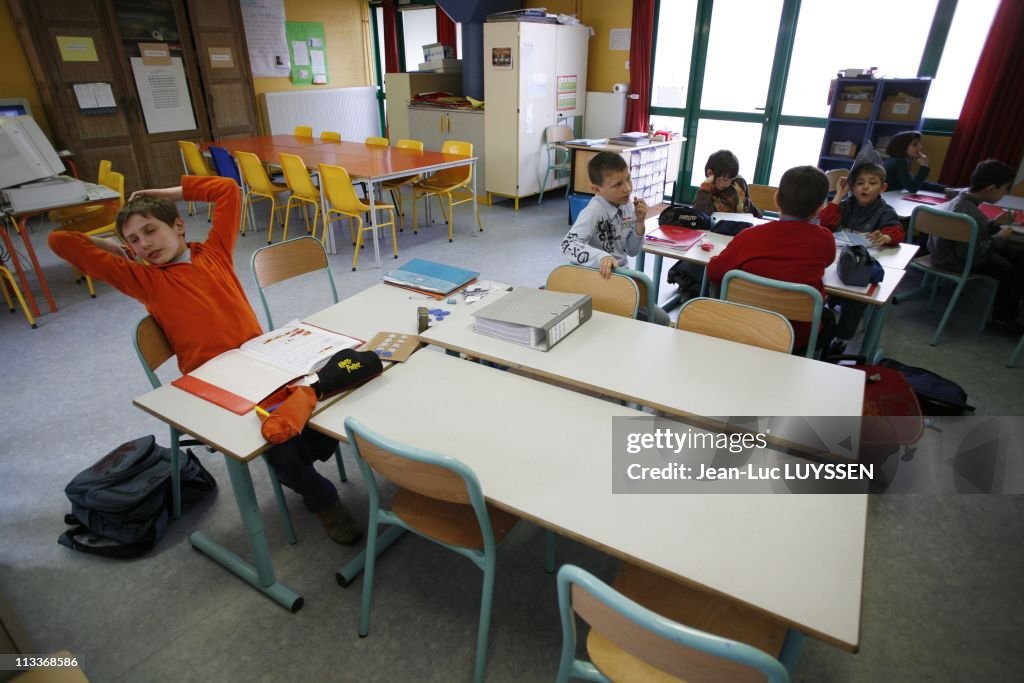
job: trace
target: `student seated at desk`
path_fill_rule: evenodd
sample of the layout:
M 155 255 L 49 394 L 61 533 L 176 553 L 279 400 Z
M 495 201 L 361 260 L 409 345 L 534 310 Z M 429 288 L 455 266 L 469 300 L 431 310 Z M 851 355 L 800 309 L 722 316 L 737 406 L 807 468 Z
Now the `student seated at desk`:
M 822 279 L 825 270 L 835 259 L 835 242 L 829 230 L 811 222 L 825 203 L 829 191 L 828 180 L 822 171 L 812 166 L 801 166 L 787 170 L 782 177 L 775 197 L 781 211 L 779 220 L 748 228 L 739 233 L 720 254 L 711 259 L 707 267 L 707 274 L 711 283 L 718 286 L 727 272 L 738 269 L 765 277 L 812 286 L 825 296 Z M 810 331 L 810 323 L 794 322 L 794 354 L 803 355 Z M 833 323 L 826 310 L 823 315 L 818 339 L 815 343 L 821 346 L 831 338 Z
M 710 215 L 715 212 L 738 213 L 750 213 L 759 218 L 763 215 L 761 211 L 750 199 L 747 183 L 739 174 L 739 163 L 735 154 L 728 150 L 719 150 L 710 155 L 705 166 L 706 179 L 697 190 L 693 203 L 694 207 Z
M 648 208 L 646 202 L 640 198 L 630 199 L 632 188 L 629 169 L 622 156 L 611 152 L 600 152 L 591 159 L 587 168 L 594 196 L 581 212 L 561 243 L 561 251 L 572 263 L 599 269 L 601 276 L 606 279 L 610 277 L 615 267 L 627 266 L 627 255 L 636 256 L 643 245 L 644 225 Z M 656 308 L 654 322 L 666 326 L 670 317 L 660 308 Z M 641 306 L 639 317 L 646 319 L 646 306 Z
M 979 163 L 972 173 L 969 188 L 950 201 L 935 208 L 972 216 L 979 227 L 972 268 L 972 272 L 988 275 L 999 281 L 990 327 L 1016 335 L 1021 334 L 1024 329 L 1019 310 L 1024 292 L 1024 249 L 1019 243 L 1011 242 L 1012 229 L 1006 226 L 1013 221 L 1009 211 L 990 221 L 978 207 L 982 202 L 997 203 L 1008 193 L 1015 176 L 1015 170 L 1008 165 L 995 159 L 989 159 Z M 933 264 L 943 269 L 962 270 L 966 259 L 967 244 L 929 236 L 928 247 Z
M 896 212 L 880 195 L 887 190 L 885 169 L 879 164 L 877 154 L 871 149 L 870 157 L 857 159 L 848 177 L 840 178 L 835 196 L 820 213 L 819 220 L 821 225 L 833 230 L 843 229 L 867 234 L 867 238 L 876 246 L 897 245 L 905 239 L 905 233 Z M 854 335 L 866 309 L 867 304 L 849 300 L 843 300 L 834 339 L 828 355 L 840 355 L 845 352 L 846 345 Z
M 925 189 L 942 189 L 941 186 L 926 183 L 929 172 L 929 160 L 922 147 L 922 137 L 919 131 L 905 131 L 892 136 L 886 148 L 888 158 L 883 164 L 888 177 L 889 189 L 894 190 L 905 190 L 909 192 L 916 192 L 926 185 Z M 919 166 L 916 174 L 911 174 L 911 168 L 915 160 Z
M 215 356 L 263 333 L 235 273 L 232 256 L 240 217 L 240 196 L 234 180 L 215 176 L 184 176 L 182 187 L 137 191 L 116 216 L 115 231 L 125 245 L 75 232 L 55 230 L 47 239 L 52 250 L 80 271 L 140 301 L 162 327 L 175 354 L 182 373 L 188 373 Z M 301 494 L 307 509 L 317 514 L 330 537 L 338 543 L 353 544 L 361 535 L 360 527 L 344 508 L 332 483 L 314 470 L 313 461 L 331 458 L 337 441 L 308 430 L 289 441 L 271 448 L 265 455 L 276 469 L 281 483 Z M 185 225 L 174 202 L 185 199 L 215 204 L 212 224 L 206 242 L 185 242 Z

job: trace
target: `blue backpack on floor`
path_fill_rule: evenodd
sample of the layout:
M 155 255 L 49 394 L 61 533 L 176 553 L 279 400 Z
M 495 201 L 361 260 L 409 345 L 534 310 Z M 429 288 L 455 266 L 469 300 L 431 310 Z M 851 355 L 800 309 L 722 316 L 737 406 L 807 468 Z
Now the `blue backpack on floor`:
M 62 534 L 58 540 L 60 544 L 79 551 L 117 558 L 137 557 L 149 551 L 162 537 L 168 524 L 172 499 L 170 449 L 158 445 L 151 435 L 124 443 L 72 479 L 64 490 L 72 505 L 72 514 L 65 516 L 65 523 L 76 526 Z M 189 449 L 180 456 L 182 499 L 183 505 L 194 504 L 217 486 L 216 482 Z

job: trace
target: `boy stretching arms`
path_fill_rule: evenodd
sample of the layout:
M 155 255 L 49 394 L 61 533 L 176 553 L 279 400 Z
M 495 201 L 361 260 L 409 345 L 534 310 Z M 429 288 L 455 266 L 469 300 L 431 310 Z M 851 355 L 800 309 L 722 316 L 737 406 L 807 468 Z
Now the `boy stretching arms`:
M 992 276 L 999 282 L 990 327 L 998 331 L 1020 334 L 1024 328 L 1019 317 L 1019 310 L 1024 290 L 1024 248 L 1008 239 L 1013 231 L 1006 225 L 1013 221 L 1009 211 L 990 221 L 981 211 L 979 205 L 984 202 L 997 203 L 1008 193 L 1015 176 L 1015 169 L 993 158 L 979 163 L 972 173 L 969 188 L 950 201 L 935 208 L 971 216 L 979 227 L 971 272 Z M 966 260 L 967 244 L 929 236 L 928 246 L 933 264 L 941 268 L 956 271 L 962 270 Z
M 232 256 L 239 225 L 240 197 L 235 181 L 219 177 L 184 176 L 182 187 L 145 190 L 134 193 L 116 217 L 115 230 L 126 246 L 125 251 L 115 242 L 74 232 L 55 230 L 47 238 L 51 249 L 81 272 L 101 280 L 143 303 L 165 332 L 183 374 L 192 371 L 210 359 L 263 333 L 234 270 Z M 351 545 L 362 535 L 357 524 L 341 504 L 334 485 L 315 471 L 312 461 L 329 459 L 337 442 L 311 431 L 270 449 L 265 455 L 278 472 L 280 482 L 302 494 L 307 509 L 317 514 L 333 541 Z M 215 203 L 214 216 L 206 242 L 185 242 L 185 225 L 174 203 L 183 199 Z
M 598 269 L 603 278 L 609 279 L 615 267 L 627 267 L 627 255 L 634 256 L 639 253 L 643 243 L 644 225 L 648 208 L 644 199 L 636 198 L 630 203 L 632 188 L 629 170 L 623 157 L 611 152 L 599 152 L 588 163 L 588 175 L 595 195 L 582 211 L 561 243 L 561 251 L 572 263 Z M 669 324 L 669 316 L 660 308 L 656 308 L 654 323 L 665 325 Z M 640 317 L 646 319 L 646 307 L 642 305 Z
M 811 166 L 802 166 L 789 169 L 782 177 L 775 197 L 780 209 L 780 218 L 776 221 L 749 228 L 737 234 L 724 250 L 710 261 L 707 267 L 708 279 L 718 286 L 727 272 L 738 269 L 764 277 L 812 286 L 825 296 L 822 280 L 825 270 L 835 259 L 835 242 L 829 230 L 810 222 L 824 205 L 829 190 L 827 178 L 821 170 Z M 809 340 L 809 323 L 793 322 L 794 334 L 794 354 L 802 354 L 802 349 L 817 340 Z M 821 330 L 827 329 L 824 317 Z M 826 332 L 818 338 L 829 336 Z
M 895 211 L 880 195 L 887 189 L 885 168 L 873 162 L 854 165 L 848 177 L 840 178 L 835 196 L 821 212 L 819 219 L 821 225 L 833 230 L 846 230 L 863 233 L 876 246 L 897 245 L 905 239 L 905 232 Z M 847 344 L 856 332 L 867 305 L 861 302 L 844 299 L 836 328 L 835 338 L 828 355 L 843 354 Z

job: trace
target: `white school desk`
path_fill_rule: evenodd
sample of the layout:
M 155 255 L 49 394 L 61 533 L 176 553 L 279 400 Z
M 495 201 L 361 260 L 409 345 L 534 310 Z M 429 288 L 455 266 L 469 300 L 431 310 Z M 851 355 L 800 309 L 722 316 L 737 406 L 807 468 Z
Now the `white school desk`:
M 344 439 L 344 419 L 351 415 L 390 439 L 456 457 L 475 471 L 487 501 L 560 533 L 689 584 L 751 606 L 796 629 L 849 651 L 858 647 L 866 519 L 867 495 L 673 494 L 612 494 L 612 416 L 641 416 L 637 411 L 494 369 L 424 350 L 318 414 L 310 423 L 317 429 Z M 362 555 L 347 565 L 349 580 L 362 569 Z
M 888 191 L 882 194 L 883 199 L 892 206 L 900 217 L 909 217 L 916 207 L 930 205 L 904 199 L 903 196 L 907 194 L 920 194 L 942 198 L 945 202 L 946 196 L 942 193 L 923 191 L 916 193 L 909 193 L 902 191 Z M 1006 194 L 1000 201 L 995 203 L 997 206 L 1018 211 L 1024 211 L 1024 197 Z

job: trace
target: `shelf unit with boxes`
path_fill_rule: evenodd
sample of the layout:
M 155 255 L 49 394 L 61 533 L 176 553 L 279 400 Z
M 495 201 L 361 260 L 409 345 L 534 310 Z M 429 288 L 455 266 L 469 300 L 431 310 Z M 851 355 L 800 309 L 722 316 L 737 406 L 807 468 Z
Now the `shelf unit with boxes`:
M 884 159 L 887 142 L 894 134 L 904 131 L 920 129 L 922 111 L 931 83 L 930 78 L 896 79 L 838 78 L 832 82 L 830 100 L 831 104 L 819 158 L 818 166 L 824 170 L 849 167 L 866 142 L 870 141 Z
M 590 199 L 593 193 L 587 170 L 588 163 L 598 152 L 609 151 L 620 154 L 629 166 L 634 197 L 644 199 L 650 207 L 663 202 L 666 183 L 674 180 L 678 170 L 678 161 L 682 140 L 652 142 L 647 145 L 627 147 L 609 145 L 587 146 L 568 144 L 573 156 L 571 161 L 573 183 L 570 197 L 570 224 L 574 221 L 577 214 Z

